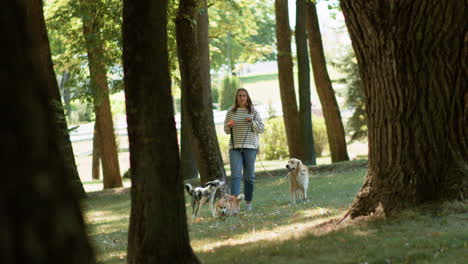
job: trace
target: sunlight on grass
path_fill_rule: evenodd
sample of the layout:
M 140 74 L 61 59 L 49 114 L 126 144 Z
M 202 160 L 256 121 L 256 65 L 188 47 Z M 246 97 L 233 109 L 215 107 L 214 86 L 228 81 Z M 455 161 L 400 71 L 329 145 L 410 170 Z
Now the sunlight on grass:
M 299 211 L 290 218 L 309 218 L 313 217 L 318 218 L 312 221 L 279 226 L 273 223 L 274 228 L 262 229 L 260 224 L 258 230 L 254 224 L 248 232 L 232 236 L 226 236 L 221 233 L 220 236 L 225 237 L 228 239 L 216 240 L 218 239 L 198 240 L 196 239 L 192 240 L 192 246 L 194 250 L 202 252 L 207 251 L 212 251 L 216 248 L 224 246 L 229 246 L 240 245 L 259 242 L 265 240 L 273 240 L 277 241 L 281 240 L 285 240 L 298 237 L 312 227 L 322 222 L 335 217 L 335 215 L 331 216 L 329 210 L 323 208 L 313 209 L 303 211 Z M 246 227 L 248 223 L 239 222 L 234 220 L 230 224 L 229 229 L 234 230 Z M 214 223 L 210 228 L 218 228 L 222 225 Z M 270 214 L 272 215 L 278 214 L 281 212 L 277 211 Z M 246 219 L 248 215 L 244 215 L 243 218 Z M 226 226 L 223 225 L 222 229 L 225 230 Z M 294 220 L 291 222 L 295 222 L 298 220 Z
M 186 195 L 186 206 L 189 233 L 192 247 L 203 263 L 247 263 L 254 262 L 258 264 L 311 263 L 465 263 L 468 256 L 468 202 L 453 202 L 438 206 L 430 210 L 408 210 L 388 219 L 376 216 L 365 218 L 359 218 L 338 226 L 326 224 L 331 220 L 341 216 L 353 200 L 365 178 L 366 168 L 353 168 L 350 162 L 345 164 L 345 170 L 320 170 L 311 174 L 309 193 L 310 202 L 302 202 L 292 205 L 289 200 L 288 183 L 286 178 L 278 176 L 257 176 L 254 197 L 254 211 L 244 212 L 245 203 L 241 203 L 241 212 L 238 216 L 222 219 L 212 218 L 208 205 L 201 208 L 198 221 L 192 221 L 191 216 L 190 198 Z M 84 201 L 85 217 L 89 234 L 95 246 L 98 262 L 107 264 L 126 263 L 126 254 L 130 205 L 130 192 L 122 191 L 93 193 Z

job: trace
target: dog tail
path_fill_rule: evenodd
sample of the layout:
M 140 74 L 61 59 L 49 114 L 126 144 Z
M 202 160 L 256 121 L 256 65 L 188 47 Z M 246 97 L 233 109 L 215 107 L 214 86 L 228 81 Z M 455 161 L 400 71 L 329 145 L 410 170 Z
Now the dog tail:
M 237 199 L 241 201 L 245 199 L 245 195 L 243 194 L 239 194 L 237 197 Z
M 191 195 L 192 195 L 193 191 L 193 188 L 191 184 L 187 183 L 186 185 L 185 183 L 185 188 L 188 194 Z

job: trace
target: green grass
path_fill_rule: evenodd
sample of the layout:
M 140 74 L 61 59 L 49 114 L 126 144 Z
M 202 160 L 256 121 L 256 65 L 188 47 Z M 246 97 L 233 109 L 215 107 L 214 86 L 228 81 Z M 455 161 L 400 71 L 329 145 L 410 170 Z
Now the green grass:
M 255 75 L 240 77 L 240 80 L 242 84 L 249 84 L 258 82 L 269 81 L 277 81 L 278 79 L 278 73 L 273 73 L 269 74 L 263 74 Z
M 365 177 L 365 169 L 362 162 L 350 162 L 321 169 L 326 166 L 314 168 L 310 183 L 310 202 L 290 206 L 287 180 L 278 173 L 273 176 L 258 172 L 254 201 L 254 210 L 250 212 L 243 212 L 238 216 L 222 220 L 212 218 L 208 206 L 202 208 L 199 219 L 193 222 L 190 218 L 191 209 L 187 201 L 186 206 L 191 243 L 196 253 L 204 263 L 252 263 L 309 263 L 464 263 L 468 258 L 468 204 L 464 202 L 454 202 L 429 210 L 409 210 L 391 218 L 383 219 L 377 216 L 354 220 L 339 226 L 320 224 L 340 216 L 350 204 L 358 191 Z M 130 202 L 128 188 L 115 191 L 93 192 L 85 202 L 85 213 L 90 235 L 96 246 L 98 259 L 102 263 L 125 263 L 127 234 Z

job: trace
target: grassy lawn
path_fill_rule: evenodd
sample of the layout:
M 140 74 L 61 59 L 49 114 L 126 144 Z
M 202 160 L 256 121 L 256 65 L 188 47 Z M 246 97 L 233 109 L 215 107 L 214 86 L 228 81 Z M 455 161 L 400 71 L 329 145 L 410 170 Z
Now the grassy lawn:
M 186 206 L 192 247 L 204 263 L 252 263 L 309 263 L 465 263 L 468 258 L 468 204 L 464 202 L 449 203 L 428 211 L 408 210 L 397 216 L 385 219 L 375 216 L 365 219 L 359 219 L 338 226 L 324 223 L 341 215 L 352 201 L 365 177 L 365 167 L 343 164 L 339 167 L 317 168 L 312 174 L 309 194 L 310 202 L 290 206 L 287 180 L 279 170 L 271 176 L 257 171 L 257 181 L 254 196 L 254 210 L 247 213 L 243 212 L 238 216 L 225 219 L 213 219 L 207 205 L 202 209 L 198 221 L 191 221 L 190 216 L 191 211 L 188 196 Z M 89 227 L 89 233 L 95 244 L 99 263 L 126 263 L 126 246 L 130 204 L 128 188 L 116 190 L 91 193 L 84 204 L 86 221 Z

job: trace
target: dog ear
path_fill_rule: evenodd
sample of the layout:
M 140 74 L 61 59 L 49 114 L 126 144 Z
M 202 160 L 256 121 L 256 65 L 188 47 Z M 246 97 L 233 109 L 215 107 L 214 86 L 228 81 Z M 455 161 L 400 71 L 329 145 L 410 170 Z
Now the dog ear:
M 185 183 L 185 188 L 188 194 L 191 195 L 192 195 L 193 189 L 193 188 L 191 184 L 187 183 L 186 185 Z

